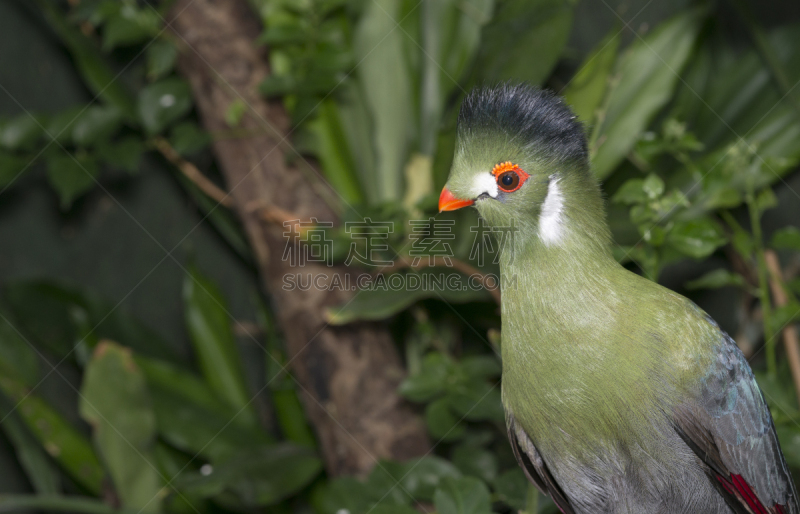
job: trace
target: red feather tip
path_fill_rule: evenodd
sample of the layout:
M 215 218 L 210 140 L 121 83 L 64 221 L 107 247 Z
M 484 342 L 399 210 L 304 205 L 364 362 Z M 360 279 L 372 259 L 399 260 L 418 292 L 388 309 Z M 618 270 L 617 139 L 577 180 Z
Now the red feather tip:
M 745 502 L 754 514 L 785 514 L 787 513 L 783 505 L 775 504 L 774 508 L 771 512 L 766 509 L 747 483 L 741 475 L 731 474 L 731 482 L 718 475 L 717 480 L 721 483 L 727 492 L 741 501 Z

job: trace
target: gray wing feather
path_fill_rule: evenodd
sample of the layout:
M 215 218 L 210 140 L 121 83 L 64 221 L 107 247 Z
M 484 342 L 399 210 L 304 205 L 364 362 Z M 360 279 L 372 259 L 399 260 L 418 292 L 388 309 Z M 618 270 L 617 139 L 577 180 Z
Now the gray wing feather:
M 781 452 L 770 413 L 747 361 L 733 340 L 717 328 L 721 337 L 716 361 L 702 381 L 695 400 L 681 405 L 674 414 L 676 428 L 683 439 L 708 466 L 711 479 L 735 512 L 749 513 L 754 512 L 735 483 L 734 475 L 738 475 L 747 483 L 768 512 L 780 513 L 776 505 L 782 505 L 786 514 L 800 514 L 795 486 Z M 721 477 L 727 484 L 720 482 Z

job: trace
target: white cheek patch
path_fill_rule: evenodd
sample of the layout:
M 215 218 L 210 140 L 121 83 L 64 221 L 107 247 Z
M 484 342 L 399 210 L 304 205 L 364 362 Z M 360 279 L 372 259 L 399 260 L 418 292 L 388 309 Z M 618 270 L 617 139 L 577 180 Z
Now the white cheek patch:
M 471 192 L 473 197 L 476 198 L 482 194 L 486 193 L 493 198 L 496 198 L 498 194 L 498 189 L 495 177 L 490 173 L 481 173 L 474 178 Z
M 558 185 L 558 178 L 551 178 L 549 182 L 547 194 L 542 207 L 539 223 L 539 237 L 547 244 L 551 244 L 558 243 L 562 237 L 564 229 L 562 225 L 562 214 L 564 205 L 563 200 L 563 196 Z

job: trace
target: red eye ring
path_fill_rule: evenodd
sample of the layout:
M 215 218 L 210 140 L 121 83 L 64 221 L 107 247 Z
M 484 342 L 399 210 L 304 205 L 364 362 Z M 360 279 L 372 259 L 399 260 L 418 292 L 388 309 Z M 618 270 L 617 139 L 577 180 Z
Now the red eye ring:
M 506 193 L 516 192 L 530 176 L 517 165 L 507 161 L 506 162 L 495 165 L 492 171 L 499 189 Z

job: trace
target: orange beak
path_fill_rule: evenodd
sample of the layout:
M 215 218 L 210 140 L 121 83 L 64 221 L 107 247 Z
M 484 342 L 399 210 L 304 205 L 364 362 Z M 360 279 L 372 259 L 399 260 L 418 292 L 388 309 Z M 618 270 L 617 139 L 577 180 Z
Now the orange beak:
M 440 194 L 439 203 L 439 212 L 456 210 L 465 207 L 469 206 L 474 204 L 474 200 L 465 200 L 456 198 L 445 186 Z

